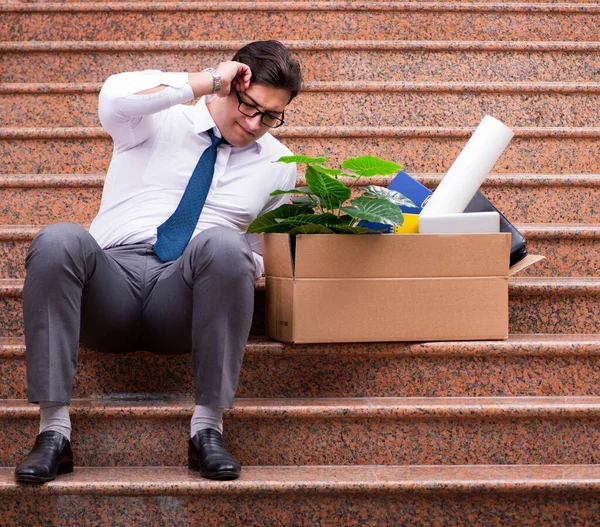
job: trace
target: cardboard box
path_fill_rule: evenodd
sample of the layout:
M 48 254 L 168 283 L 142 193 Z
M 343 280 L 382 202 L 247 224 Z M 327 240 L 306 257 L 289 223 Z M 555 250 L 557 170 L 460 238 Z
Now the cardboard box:
M 450 234 L 304 235 L 272 234 L 261 234 L 266 280 L 266 320 L 268 337 L 290 343 L 367 342 L 504 339 L 508 337 L 508 277 L 544 257 L 531 255 L 509 270 L 510 235 L 506 233 L 482 234 Z

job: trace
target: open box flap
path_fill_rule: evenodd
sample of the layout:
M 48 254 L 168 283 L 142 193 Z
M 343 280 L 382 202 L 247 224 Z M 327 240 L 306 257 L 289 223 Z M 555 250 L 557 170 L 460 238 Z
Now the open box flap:
M 263 254 L 269 256 L 264 258 L 265 272 L 266 276 L 290 278 L 294 277 L 294 269 L 292 257 L 291 238 L 288 234 L 271 234 L 267 236 L 261 232 L 260 237 Z
M 512 276 L 524 269 L 546 258 L 545 256 L 539 255 L 527 255 L 525 258 L 513 266 L 509 270 L 509 276 Z

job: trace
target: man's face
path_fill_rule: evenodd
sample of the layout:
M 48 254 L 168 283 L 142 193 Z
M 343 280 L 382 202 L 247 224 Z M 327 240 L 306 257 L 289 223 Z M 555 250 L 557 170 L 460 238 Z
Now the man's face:
M 242 147 L 247 146 L 261 137 L 270 129 L 263 121 L 263 116 L 259 114 L 251 118 L 243 113 L 249 114 L 255 113 L 251 106 L 271 117 L 282 118 L 282 113 L 290 98 L 291 94 L 287 89 L 272 86 L 252 84 L 246 91 L 236 95 L 233 89 L 229 95 L 223 98 L 216 98 L 208 105 L 210 113 L 224 138 L 233 146 Z M 239 112 L 239 106 L 238 95 L 243 104 L 244 113 Z

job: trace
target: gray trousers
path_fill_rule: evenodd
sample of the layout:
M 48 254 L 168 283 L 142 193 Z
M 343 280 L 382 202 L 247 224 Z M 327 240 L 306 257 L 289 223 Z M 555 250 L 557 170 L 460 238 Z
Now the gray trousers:
M 247 240 L 232 228 L 216 227 L 203 231 L 190 242 L 179 259 L 164 264 L 157 258 L 150 244 L 126 245 L 103 250 L 86 230 L 74 224 L 60 223 L 43 228 L 35 237 L 26 258 L 26 277 L 23 294 L 29 402 L 50 401 L 70 403 L 79 343 L 101 352 L 122 353 L 144 350 L 164 354 L 192 353 L 196 404 L 228 408 L 232 406 L 252 320 L 254 304 L 254 260 Z

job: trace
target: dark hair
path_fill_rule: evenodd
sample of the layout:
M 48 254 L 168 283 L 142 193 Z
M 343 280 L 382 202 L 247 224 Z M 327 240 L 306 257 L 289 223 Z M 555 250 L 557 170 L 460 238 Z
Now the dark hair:
M 252 72 L 251 83 L 284 88 L 291 93 L 290 101 L 300 93 L 302 81 L 301 69 L 299 63 L 291 58 L 286 48 L 281 42 L 274 40 L 252 42 L 239 49 L 231 60 L 243 63 L 249 66 Z

